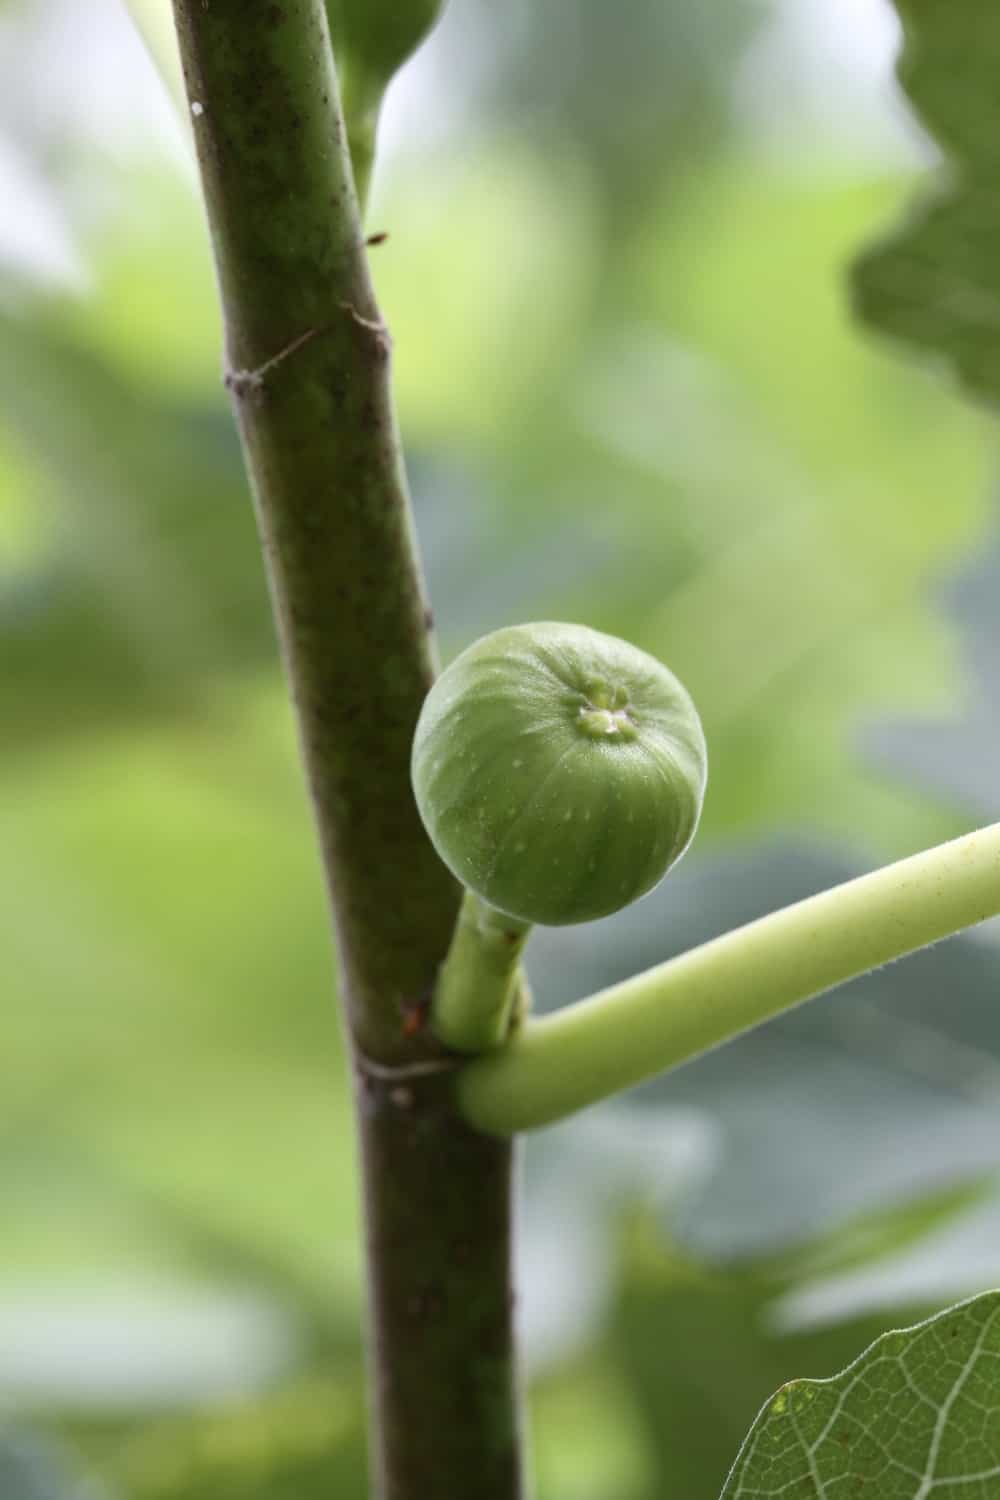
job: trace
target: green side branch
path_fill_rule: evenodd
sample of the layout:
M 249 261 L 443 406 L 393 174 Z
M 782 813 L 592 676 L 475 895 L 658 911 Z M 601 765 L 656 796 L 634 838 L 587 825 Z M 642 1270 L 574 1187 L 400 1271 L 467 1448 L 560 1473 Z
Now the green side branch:
M 1000 913 L 1000 823 L 846 883 L 769 915 L 519 1030 L 504 1049 L 465 1065 L 458 1079 L 459 1103 L 468 1120 L 481 1130 L 504 1134 L 545 1125 L 690 1060 L 766 1020 L 840 984 Z

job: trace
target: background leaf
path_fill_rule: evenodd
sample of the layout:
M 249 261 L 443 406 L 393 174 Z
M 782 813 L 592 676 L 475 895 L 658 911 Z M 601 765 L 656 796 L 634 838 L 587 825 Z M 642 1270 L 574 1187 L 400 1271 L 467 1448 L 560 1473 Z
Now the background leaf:
M 70 1473 L 53 1444 L 39 1441 L 33 1436 L 0 1428 L 0 1493 L 4 1500 L 107 1500 L 107 1492 L 94 1484 Z
M 792 1381 L 775 1395 L 752 1428 L 723 1493 L 722 1500 L 787 1495 L 797 1486 L 820 1500 L 867 1487 L 882 1500 L 910 1500 L 951 1489 L 988 1496 L 1000 1475 L 1000 1390 L 996 1379 L 1000 1348 L 1000 1293 L 992 1293 L 951 1309 L 914 1328 L 886 1334 L 842 1374 L 829 1381 Z
M 871 727 L 864 737 L 870 755 L 893 772 L 950 799 L 981 822 L 990 822 L 1000 816 L 1000 784 L 996 772 L 1000 742 L 1000 662 L 994 644 L 1000 636 L 1000 534 L 995 523 L 974 559 L 956 571 L 941 589 L 942 604 L 960 632 L 967 666 L 967 685 L 960 711 L 949 719 L 907 718 Z
M 105 1438 L 91 1437 L 90 1447 L 107 1450 L 106 1465 L 121 1493 L 133 1500 L 281 1500 L 319 1500 L 333 1495 L 339 1500 L 363 1500 L 367 1492 L 365 1428 L 360 1389 L 353 1382 L 328 1378 L 299 1383 L 282 1391 L 250 1401 L 236 1402 L 200 1418 L 169 1416 L 150 1421 L 123 1442 L 109 1432 Z
M 946 363 L 975 395 L 993 402 L 1000 398 L 1000 275 L 997 252 L 1000 241 L 1000 191 L 996 185 L 1000 148 L 994 124 L 1000 104 L 1000 15 L 981 0 L 957 0 L 945 6 L 934 0 L 895 0 L 905 36 L 897 73 L 901 84 L 947 160 L 932 191 L 925 191 L 901 227 L 859 261 L 854 274 L 855 304 L 871 325 Z

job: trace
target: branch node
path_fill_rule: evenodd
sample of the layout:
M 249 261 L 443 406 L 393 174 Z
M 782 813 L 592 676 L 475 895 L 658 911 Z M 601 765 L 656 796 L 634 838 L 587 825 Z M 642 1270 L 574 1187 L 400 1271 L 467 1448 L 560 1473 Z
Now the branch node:
M 224 375 L 224 387 L 239 399 L 260 391 L 269 375 L 322 333 L 328 331 L 328 325 L 320 325 L 308 329 L 291 341 L 273 356 L 254 369 L 227 370 Z
M 354 1053 L 355 1065 L 363 1080 L 391 1085 L 393 1089 L 405 1088 L 408 1081 L 453 1072 L 462 1065 L 463 1059 L 457 1057 L 433 1059 L 408 1064 L 390 1065 L 376 1062 L 355 1046 Z
M 387 326 L 381 318 L 372 319 L 363 315 L 353 303 L 346 301 L 341 301 L 337 305 L 348 314 L 356 325 L 372 335 L 377 349 L 381 356 L 387 358 L 392 348 L 392 339 Z

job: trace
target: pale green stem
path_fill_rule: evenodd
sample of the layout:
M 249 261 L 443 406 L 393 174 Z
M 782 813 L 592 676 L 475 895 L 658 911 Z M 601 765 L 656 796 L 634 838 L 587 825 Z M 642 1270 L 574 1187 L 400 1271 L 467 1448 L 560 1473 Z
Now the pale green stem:
M 531 929 L 530 924 L 500 913 L 466 889 L 451 945 L 439 976 L 432 1007 L 432 1026 L 439 1039 L 455 1050 L 474 1054 L 498 1047 L 509 1034 L 520 989 L 519 960 Z
M 1000 824 L 995 824 L 775 912 L 520 1030 L 502 1051 L 469 1063 L 458 1076 L 459 1104 L 467 1119 L 481 1130 L 501 1135 L 545 1125 L 685 1062 L 752 1027 L 835 986 L 1000 913 Z

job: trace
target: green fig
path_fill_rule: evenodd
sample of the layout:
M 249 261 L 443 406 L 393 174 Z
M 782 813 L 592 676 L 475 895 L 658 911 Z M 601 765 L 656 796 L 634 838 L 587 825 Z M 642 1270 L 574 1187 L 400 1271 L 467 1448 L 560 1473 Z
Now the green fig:
M 685 688 L 664 665 L 629 643 L 579 625 L 539 622 L 497 630 L 466 649 L 435 682 L 423 706 L 413 743 L 412 778 L 417 805 L 438 854 L 462 883 L 493 908 L 525 922 L 562 926 L 606 916 L 650 891 L 684 852 L 696 830 L 706 783 L 706 748 L 699 717 Z
M 383 95 L 393 76 L 419 46 L 440 16 L 444 0 L 326 0 L 327 18 L 340 85 L 341 97 L 360 200 L 364 202 L 374 151 L 375 134 Z

